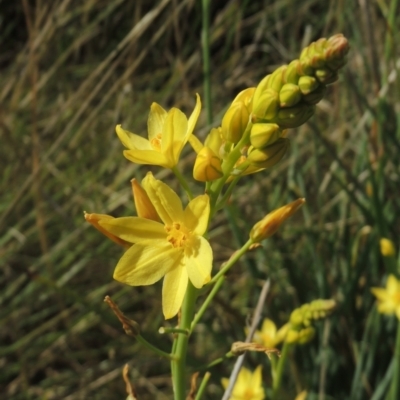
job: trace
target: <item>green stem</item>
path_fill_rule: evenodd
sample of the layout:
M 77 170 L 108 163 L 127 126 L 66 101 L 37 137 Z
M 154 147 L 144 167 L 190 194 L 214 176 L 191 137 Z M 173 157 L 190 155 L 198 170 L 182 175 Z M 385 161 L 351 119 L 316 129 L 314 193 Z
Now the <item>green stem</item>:
M 227 159 L 223 161 L 222 168 L 224 175 L 223 177 L 213 182 L 212 183 L 209 191 L 211 207 L 210 220 L 216 211 L 216 203 L 224 185 L 230 176 L 234 166 L 242 154 L 242 150 L 249 142 L 249 138 L 251 130 L 252 124 L 250 120 L 241 139 L 236 145 L 229 155 Z
M 210 4 L 210 0 L 202 0 L 202 31 L 201 35 L 202 41 L 203 66 L 204 82 L 204 100 L 207 119 L 207 124 L 211 126 L 212 120 L 212 114 L 211 91 L 211 78 L 210 55 L 210 37 L 209 26 Z
M 201 399 L 206 386 L 211 375 L 209 372 L 206 372 L 203 378 L 196 395 L 195 400 L 199 400 Z
M 278 394 L 281 384 L 285 365 L 288 357 L 289 351 L 292 345 L 286 342 L 285 342 L 282 349 L 281 356 L 278 362 L 277 368 L 276 369 L 276 373 L 275 377 L 273 381 L 273 391 L 272 400 L 277 400 L 278 398 Z
M 222 277 L 223 277 L 230 268 L 248 251 L 253 242 L 250 238 L 240 249 L 236 251 L 233 255 L 226 263 L 222 268 L 212 279 L 209 284 L 211 284 L 216 282 Z
M 190 201 L 191 200 L 193 199 L 193 194 L 188 185 L 185 179 L 177 167 L 176 166 L 171 169 L 179 181 L 181 185 L 184 189 Z
M 397 329 L 395 349 L 395 353 L 394 355 L 395 361 L 393 374 L 392 376 L 389 399 L 392 400 L 398 400 L 400 397 L 400 387 L 399 383 L 400 377 L 400 319 L 398 322 Z
M 158 331 L 161 334 L 175 334 L 180 333 L 188 335 L 190 333 L 186 330 L 185 330 L 177 328 L 170 328 L 160 327 Z
M 210 368 L 221 363 L 227 359 L 237 356 L 238 355 L 236 355 L 230 351 L 223 356 L 218 358 L 211 362 L 206 365 L 199 367 L 199 370 L 209 369 Z
M 226 277 L 222 276 L 221 276 L 216 282 L 213 288 L 209 294 L 208 295 L 206 299 L 203 303 L 199 310 L 196 314 L 191 324 L 190 332 L 191 332 L 202 317 L 207 308 L 216 294 L 220 288 Z
M 174 356 L 161 350 L 150 343 L 140 335 L 135 336 L 135 338 L 137 341 L 146 347 L 151 350 L 155 353 L 163 357 L 165 357 L 171 360 L 175 359 L 174 358 Z
M 225 206 L 231 195 L 233 190 L 236 186 L 236 185 L 240 178 L 240 176 L 239 176 L 235 178 L 234 178 L 229 185 L 228 189 L 225 192 L 222 198 L 217 204 L 215 208 L 217 210 L 221 209 Z
M 186 360 L 189 334 L 179 333 L 176 339 L 176 345 L 174 355 L 175 358 L 172 363 L 174 398 L 176 400 L 186 400 Z M 187 289 L 182 307 L 180 324 L 179 329 L 189 332 L 194 313 L 195 303 L 198 293 L 198 291 L 189 280 Z

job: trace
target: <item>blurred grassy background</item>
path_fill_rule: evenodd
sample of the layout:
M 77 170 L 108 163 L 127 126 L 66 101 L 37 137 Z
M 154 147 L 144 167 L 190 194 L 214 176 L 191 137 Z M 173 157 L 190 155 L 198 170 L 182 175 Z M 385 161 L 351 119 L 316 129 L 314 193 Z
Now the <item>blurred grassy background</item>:
M 122 251 L 83 220 L 83 210 L 120 216 L 134 213 L 129 180 L 142 177 L 149 168 L 131 164 L 122 157 L 122 147 L 113 130 L 117 122 L 135 132 L 144 134 L 149 107 L 153 100 L 168 108 L 174 105 L 188 112 L 192 109 L 196 92 L 202 94 L 201 25 L 201 3 L 193 0 L 33 1 L 24 0 L 0 4 L 0 132 L 1 138 L 0 261 L 1 269 L 0 392 L 3 399 L 118 399 L 126 397 L 120 369 L 127 361 L 140 399 L 171 399 L 170 366 L 128 338 L 102 299 L 109 293 L 127 315 L 139 322 L 146 337 L 168 351 L 171 339 L 156 333 L 162 324 L 160 284 L 144 288 L 128 288 L 112 280 L 112 271 Z M 292 399 L 301 388 L 309 390 L 308 399 L 383 399 L 389 380 L 397 321 L 377 315 L 369 287 L 382 284 L 386 273 L 395 267 L 395 259 L 383 259 L 379 251 L 379 239 L 386 236 L 399 245 L 400 215 L 400 162 L 399 6 L 397 0 L 321 1 L 316 0 L 234 1 L 211 2 L 211 48 L 213 113 L 217 124 L 226 106 L 240 90 L 254 85 L 267 73 L 298 56 L 303 46 L 314 40 L 341 32 L 349 38 L 352 50 L 339 82 L 330 87 L 311 122 L 289 133 L 292 143 L 290 154 L 274 169 L 243 179 L 228 209 L 217 217 L 210 233 L 217 266 L 246 240 L 249 228 L 268 211 L 300 196 L 307 197 L 307 206 L 269 241 L 233 269 L 226 285 L 206 314 L 191 342 L 192 365 L 199 365 L 225 354 L 233 341 L 244 339 L 243 328 L 257 301 L 261 280 L 270 277 L 272 284 L 264 314 L 282 326 L 293 308 L 317 298 L 334 298 L 340 303 L 336 314 L 318 326 L 318 334 L 312 343 L 296 350 L 290 361 L 283 398 Z M 232 365 L 229 361 L 213 370 L 207 394 L 211 400 L 221 397 L 220 377 L 229 375 Z M 263 363 L 266 384 L 269 378 L 266 356 L 248 356 L 248 367 Z M 188 148 L 180 164 L 189 177 L 194 157 Z M 197 126 L 198 137 L 207 134 L 204 111 Z M 172 179 L 169 172 L 153 168 L 159 178 Z

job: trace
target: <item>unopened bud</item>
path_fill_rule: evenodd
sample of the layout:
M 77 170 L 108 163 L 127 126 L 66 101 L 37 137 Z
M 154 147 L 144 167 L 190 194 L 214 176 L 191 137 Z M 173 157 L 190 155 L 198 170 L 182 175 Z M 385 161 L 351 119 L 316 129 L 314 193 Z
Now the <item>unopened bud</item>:
M 315 89 L 315 90 L 308 94 L 303 96 L 303 101 L 309 105 L 314 105 L 318 103 L 324 96 L 326 92 L 327 89 L 325 85 L 321 84 Z
M 277 141 L 280 137 L 282 132 L 277 124 L 269 123 L 257 123 L 253 124 L 250 135 L 250 139 L 251 145 L 257 148 L 263 148 L 272 144 Z
M 282 87 L 279 93 L 279 99 L 281 108 L 282 107 L 290 107 L 294 106 L 300 102 L 301 98 L 301 94 L 299 86 L 295 84 L 289 83 L 285 83 Z
M 381 254 L 385 257 L 391 257 L 395 256 L 396 252 L 395 247 L 393 243 L 390 239 L 385 238 L 381 238 L 380 241 L 380 248 Z
M 227 142 L 236 143 L 240 140 L 244 132 L 249 121 L 249 112 L 247 108 L 243 102 L 236 102 L 231 105 L 225 114 L 222 120 L 222 136 Z
M 326 67 L 327 68 L 322 68 L 318 69 L 315 71 L 315 75 L 319 82 L 320 82 L 326 85 L 335 82 L 338 78 L 338 74 L 334 71 L 333 71 Z
M 220 178 L 223 174 L 221 166 L 221 160 L 214 152 L 211 148 L 205 146 L 197 155 L 193 171 L 193 175 L 194 179 L 202 182 L 206 182 L 215 180 Z
M 253 108 L 253 113 L 255 117 L 264 120 L 269 120 L 273 118 L 277 115 L 279 107 L 279 96 L 278 92 L 272 89 L 268 89 L 262 93 L 257 99 L 257 101 L 254 97 Z
M 302 94 L 307 95 L 312 92 L 316 89 L 318 88 L 319 84 L 316 78 L 311 76 L 303 76 L 299 78 L 298 85 Z
M 131 181 L 133 196 L 137 214 L 139 217 L 152 220 L 159 222 L 160 219 L 157 213 L 146 192 L 142 187 L 136 180 L 137 179 L 132 179 Z
M 300 198 L 295 201 L 288 204 L 275 210 L 268 214 L 260 221 L 256 223 L 253 227 L 250 232 L 250 237 L 253 242 L 258 242 L 271 236 L 277 231 L 282 223 L 296 212 L 305 202 L 305 198 Z
M 270 88 L 278 92 L 280 91 L 285 82 L 284 78 L 286 73 L 287 65 L 283 65 L 277 69 L 272 73 L 270 78 L 268 82 L 268 88 Z
M 314 113 L 315 109 L 314 107 L 305 104 L 301 104 L 301 105 L 279 110 L 277 117 L 274 120 L 277 124 L 284 128 L 294 128 L 299 126 L 306 122 Z
M 299 75 L 299 67 L 300 61 L 296 59 L 291 62 L 287 67 L 285 74 L 285 83 L 288 83 L 297 84 L 301 75 Z
M 289 140 L 285 138 L 281 138 L 272 144 L 262 149 L 255 149 L 251 150 L 247 158 L 251 165 L 253 165 L 259 168 L 269 168 L 273 166 L 279 162 L 282 158 L 286 152 L 289 146 Z

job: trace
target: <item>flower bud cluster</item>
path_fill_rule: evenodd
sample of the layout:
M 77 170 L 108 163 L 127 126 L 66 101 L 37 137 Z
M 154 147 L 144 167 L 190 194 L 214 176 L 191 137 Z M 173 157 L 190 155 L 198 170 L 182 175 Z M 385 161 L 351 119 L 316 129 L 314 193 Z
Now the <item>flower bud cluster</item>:
M 303 305 L 299 308 L 295 309 L 291 314 L 289 322 L 290 322 L 290 329 L 285 340 L 290 343 L 304 344 L 311 340 L 315 334 L 315 329 L 312 325 L 313 322 L 327 317 L 334 309 L 336 305 L 335 300 L 327 300 L 319 299 Z
M 289 140 L 285 138 L 286 130 L 290 128 L 295 128 L 305 123 L 314 113 L 316 104 L 323 98 L 327 85 L 337 80 L 338 76 L 338 71 L 346 62 L 346 55 L 349 50 L 348 40 L 341 34 L 336 34 L 328 39 L 324 38 L 312 43 L 302 51 L 300 57 L 289 64 L 280 67 L 260 81 L 256 88 L 248 88 L 238 94 L 224 115 L 219 133 L 219 148 L 207 146 L 209 149 L 198 151 L 194 175 L 195 179 L 205 181 L 219 179 L 223 174 L 221 165 L 223 160 L 227 158 L 235 146 L 240 146 L 241 155 L 230 174 L 237 176 L 258 172 L 263 169 L 272 167 L 282 159 L 289 147 Z
M 349 49 L 348 41 L 343 35 L 337 34 L 328 39 L 323 38 L 313 43 L 302 51 L 299 59 L 294 60 L 288 65 L 281 66 L 271 74 L 266 76 L 258 85 L 253 95 L 253 122 L 265 125 L 271 124 L 270 130 L 293 128 L 300 126 L 310 118 L 314 112 L 314 105 L 320 101 L 325 93 L 327 85 L 337 80 L 338 76 L 338 71 L 346 62 L 345 57 Z M 251 143 L 254 147 L 259 147 L 259 134 L 260 128 L 252 128 Z M 265 147 L 263 142 L 260 147 Z

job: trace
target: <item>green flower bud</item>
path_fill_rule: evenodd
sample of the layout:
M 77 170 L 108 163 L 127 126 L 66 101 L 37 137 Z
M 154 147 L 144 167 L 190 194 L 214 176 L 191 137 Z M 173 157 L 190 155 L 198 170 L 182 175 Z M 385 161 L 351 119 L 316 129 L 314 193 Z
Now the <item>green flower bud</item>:
M 324 83 L 322 84 L 327 84 L 326 82 L 332 83 L 334 82 L 330 80 L 333 78 L 337 79 L 337 73 L 333 71 L 328 68 L 320 68 L 315 71 L 315 75 L 319 82 Z
M 280 106 L 283 107 L 290 107 L 294 106 L 300 102 L 301 98 L 301 94 L 299 86 L 296 85 L 291 83 L 287 83 L 282 86 L 282 87 L 279 93 Z
M 257 148 L 263 148 L 276 142 L 281 136 L 282 132 L 277 124 L 269 123 L 257 123 L 253 124 L 250 135 L 250 139 L 251 145 Z
M 302 94 L 306 95 L 318 88 L 319 84 L 316 78 L 315 78 L 311 76 L 301 76 L 298 81 L 298 85 Z
M 300 61 L 296 59 L 291 62 L 287 67 L 285 74 L 285 83 L 288 83 L 297 84 L 299 79 L 301 75 L 299 73 L 299 69 L 301 69 Z
M 303 345 L 301 344 L 305 344 L 311 341 L 315 336 L 315 328 L 311 326 L 301 330 L 298 337 L 297 343 Z
M 289 140 L 285 138 L 280 138 L 273 144 L 262 149 L 255 149 L 251 150 L 247 158 L 251 165 L 255 166 L 259 168 L 269 168 L 273 166 L 279 162 L 282 158 L 286 152 L 289 146 Z
M 253 106 L 253 110 L 255 109 L 255 105 L 257 105 L 259 104 L 259 100 L 261 96 L 268 88 L 268 83 L 271 75 L 267 75 L 260 81 L 255 90 L 253 96 L 253 102 L 252 100 Z
M 294 128 L 299 126 L 306 122 L 313 114 L 315 110 L 315 107 L 303 104 L 289 108 L 279 110 L 277 117 L 274 120 L 278 125 L 284 128 Z
M 258 100 L 254 99 L 253 106 L 253 113 L 255 117 L 264 120 L 269 120 L 273 118 L 277 115 L 279 107 L 279 97 L 278 93 L 272 89 L 268 89 L 262 93 L 257 99 Z
M 314 105 L 318 103 L 324 96 L 326 92 L 327 89 L 325 85 L 320 85 L 319 87 L 312 92 L 308 94 L 303 96 L 303 100 L 308 104 L 310 105 Z
M 227 142 L 236 143 L 240 140 L 244 132 L 249 121 L 249 117 L 250 115 L 246 106 L 243 102 L 236 102 L 231 105 L 225 114 L 222 120 L 222 136 Z
M 271 76 L 268 82 L 268 88 L 270 88 L 278 92 L 280 91 L 284 83 L 285 83 L 284 78 L 286 72 L 287 66 L 288 65 L 283 65 L 274 71 Z

